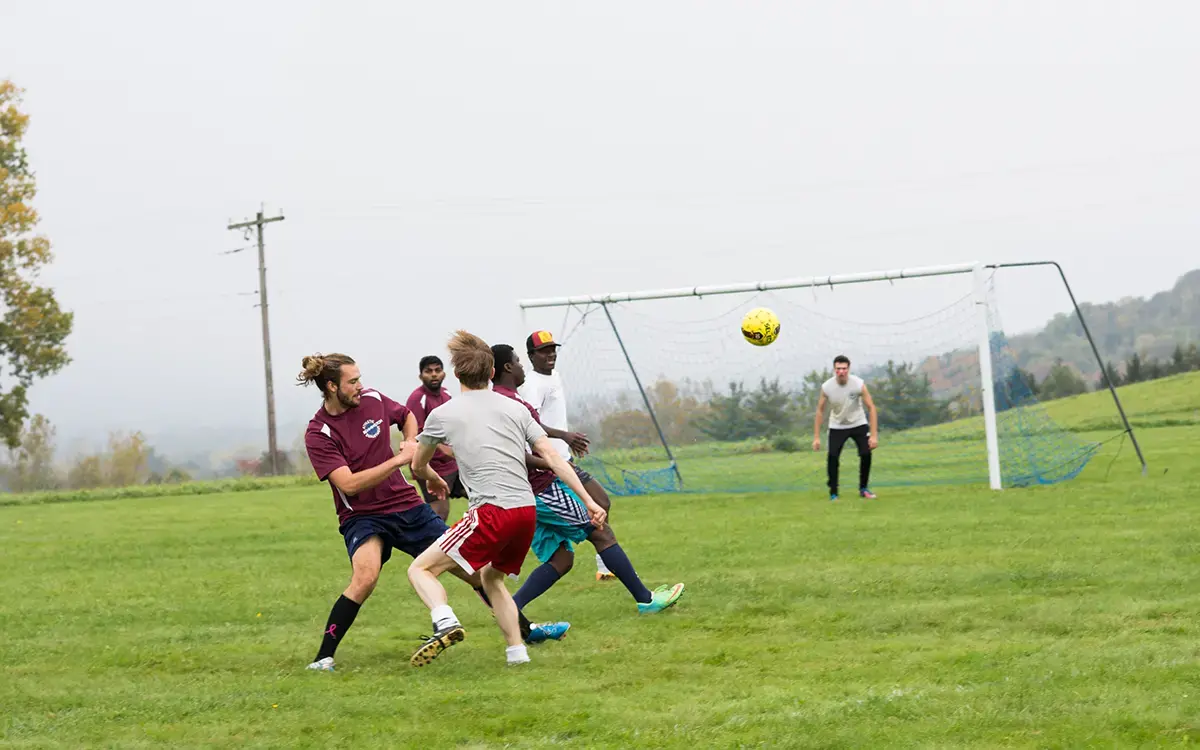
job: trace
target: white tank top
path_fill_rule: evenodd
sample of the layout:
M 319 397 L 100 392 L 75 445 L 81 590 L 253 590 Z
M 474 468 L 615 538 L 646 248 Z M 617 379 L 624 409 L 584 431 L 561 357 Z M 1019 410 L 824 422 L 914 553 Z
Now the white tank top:
M 836 377 L 828 379 L 822 386 L 822 390 L 830 406 L 829 428 L 834 429 L 850 429 L 868 424 L 862 401 L 863 380 L 855 375 L 850 375 L 845 385 L 838 384 Z

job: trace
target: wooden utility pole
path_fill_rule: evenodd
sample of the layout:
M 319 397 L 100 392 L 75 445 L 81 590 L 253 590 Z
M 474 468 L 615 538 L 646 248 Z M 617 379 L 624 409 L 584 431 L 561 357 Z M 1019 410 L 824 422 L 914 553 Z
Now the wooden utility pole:
M 264 217 L 264 212 L 259 210 L 255 220 L 238 223 L 230 223 L 227 228 L 231 230 L 240 229 L 247 230 L 251 227 L 255 227 L 257 231 L 259 290 L 266 385 L 268 430 L 268 451 L 272 476 L 278 475 L 279 469 L 276 422 L 269 326 L 267 288 L 264 243 L 263 234 L 265 224 L 283 220 L 285 216 Z

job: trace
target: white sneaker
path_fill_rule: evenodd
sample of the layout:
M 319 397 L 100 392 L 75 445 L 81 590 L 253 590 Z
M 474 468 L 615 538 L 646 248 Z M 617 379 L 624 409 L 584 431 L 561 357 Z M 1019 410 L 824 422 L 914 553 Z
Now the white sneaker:
M 308 665 L 307 670 L 328 671 L 335 671 L 334 657 L 325 657 Z

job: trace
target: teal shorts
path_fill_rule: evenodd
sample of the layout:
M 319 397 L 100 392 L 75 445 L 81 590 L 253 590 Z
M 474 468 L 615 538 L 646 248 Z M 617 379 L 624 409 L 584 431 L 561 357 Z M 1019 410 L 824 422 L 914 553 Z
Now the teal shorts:
M 536 497 L 536 526 L 531 547 L 538 560 L 543 563 L 548 562 L 553 554 L 565 543 L 569 551 L 573 550 L 573 545 L 585 541 L 594 529 L 584 503 L 557 477 L 550 486 Z

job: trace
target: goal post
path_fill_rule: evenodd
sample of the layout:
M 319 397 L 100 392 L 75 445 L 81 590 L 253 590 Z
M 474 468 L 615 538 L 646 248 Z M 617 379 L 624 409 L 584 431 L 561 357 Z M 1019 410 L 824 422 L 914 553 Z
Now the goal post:
M 970 263 L 729 284 L 520 300 L 523 319 L 558 310 L 542 320 L 566 346 L 558 365 L 564 376 L 572 429 L 587 430 L 596 449 L 585 463 L 612 494 L 636 494 L 667 491 L 743 491 L 812 488 L 825 482 L 824 458 L 801 453 L 815 410 L 815 393 L 835 353 L 848 353 L 874 393 L 885 441 L 871 476 L 886 485 L 986 481 L 991 488 L 1060 481 L 1076 476 L 1098 448 L 1054 424 L 1024 385 L 1000 325 L 993 293 L 994 266 Z M 781 340 L 768 347 L 748 347 L 737 333 L 741 316 L 753 306 L 773 307 L 783 322 Z M 850 485 L 858 464 L 852 448 L 841 455 L 842 484 Z M 936 304 L 940 294 L 945 306 L 915 315 L 917 308 Z

